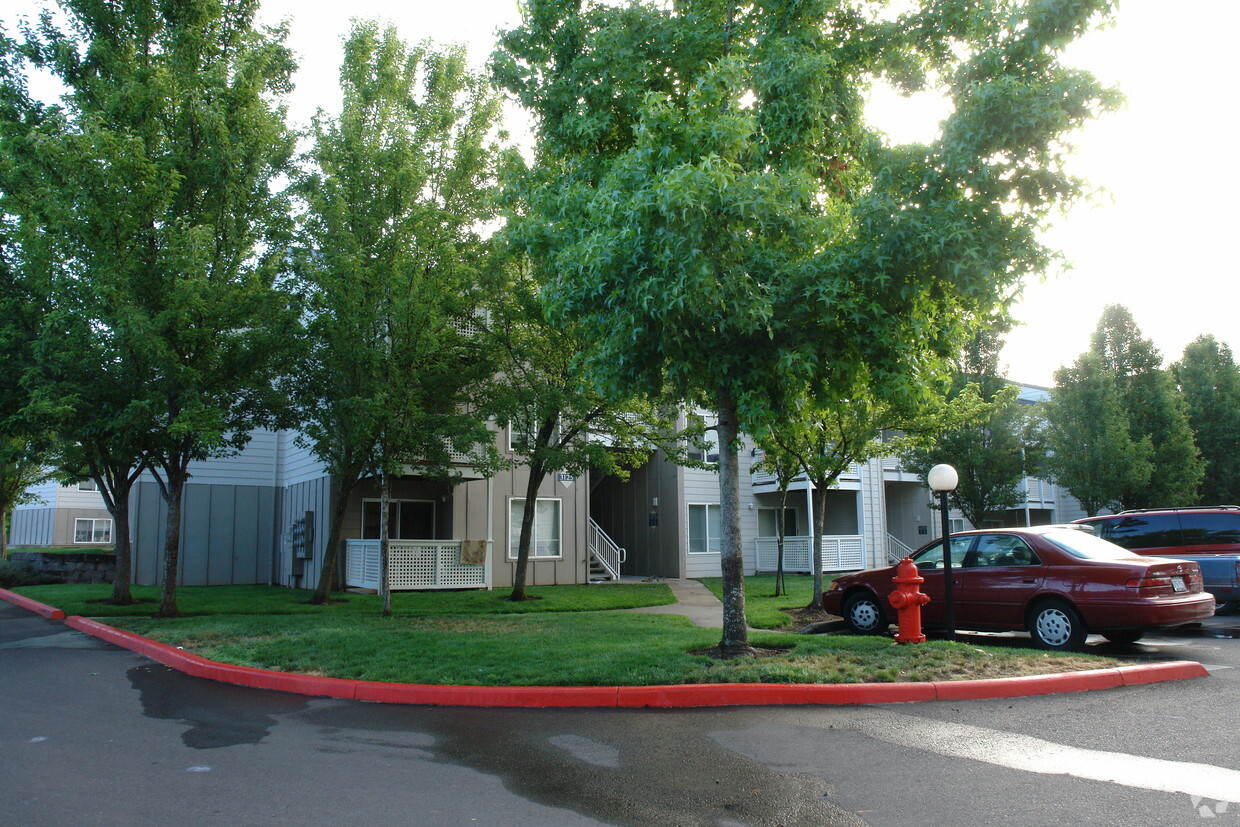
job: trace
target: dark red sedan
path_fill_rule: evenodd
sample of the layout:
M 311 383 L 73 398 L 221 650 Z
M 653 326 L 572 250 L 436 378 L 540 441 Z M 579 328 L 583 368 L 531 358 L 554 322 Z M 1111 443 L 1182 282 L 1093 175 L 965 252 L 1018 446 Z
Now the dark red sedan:
M 1059 650 L 1078 649 L 1091 631 L 1115 642 L 1135 642 L 1147 629 L 1176 626 L 1212 617 L 1215 598 L 1204 592 L 1200 568 L 1195 562 L 1140 557 L 1077 526 L 1043 526 L 953 533 L 951 547 L 955 627 L 980 631 L 1027 630 L 1040 647 Z M 887 599 L 893 588 L 894 566 L 839 577 L 821 597 L 824 610 L 842 617 L 854 634 L 884 633 L 897 616 Z M 920 549 L 912 556 L 924 581 L 919 588 L 932 598 L 921 610 L 926 626 L 945 624 L 942 540 L 937 540 Z

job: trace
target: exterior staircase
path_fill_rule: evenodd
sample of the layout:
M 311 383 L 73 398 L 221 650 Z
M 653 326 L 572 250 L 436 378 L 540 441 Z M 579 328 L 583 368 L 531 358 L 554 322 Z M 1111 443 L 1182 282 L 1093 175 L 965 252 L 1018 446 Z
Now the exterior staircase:
M 616 581 L 620 576 L 620 567 L 625 559 L 625 549 L 617 545 L 598 525 L 592 518 L 588 521 L 587 536 L 587 546 L 590 554 L 589 583 L 600 583 Z

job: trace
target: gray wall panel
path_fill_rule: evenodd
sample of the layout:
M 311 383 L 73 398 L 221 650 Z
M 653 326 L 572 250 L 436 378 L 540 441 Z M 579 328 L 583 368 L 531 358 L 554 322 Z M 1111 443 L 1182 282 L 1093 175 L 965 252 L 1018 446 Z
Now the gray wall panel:
M 210 522 L 211 486 L 187 484 L 183 492 L 179 560 L 178 585 L 205 585 L 209 583 Z
M 244 531 L 239 531 L 235 518 L 235 507 L 239 486 L 223 485 L 209 486 L 208 512 L 206 516 L 207 530 L 207 585 L 224 585 L 233 582 L 234 558 L 239 540 Z

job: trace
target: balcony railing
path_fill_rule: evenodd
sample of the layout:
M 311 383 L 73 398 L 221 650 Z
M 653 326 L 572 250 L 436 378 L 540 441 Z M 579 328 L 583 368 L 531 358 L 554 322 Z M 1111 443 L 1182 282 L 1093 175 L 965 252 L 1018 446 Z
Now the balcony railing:
M 822 552 L 822 571 L 827 572 L 859 570 L 865 568 L 865 544 L 863 535 L 825 535 L 821 538 Z M 784 540 L 784 571 L 812 573 L 813 569 L 811 555 L 813 539 L 807 536 L 786 536 Z M 778 545 L 776 537 L 758 537 L 756 541 L 756 567 L 758 571 L 772 572 L 777 570 Z
M 461 563 L 462 542 L 458 540 L 389 540 L 389 586 L 392 591 L 467 588 L 490 588 L 491 562 L 491 543 L 487 542 L 484 562 L 473 564 Z M 376 540 L 347 540 L 346 545 L 346 586 L 379 590 L 381 585 L 380 541 Z

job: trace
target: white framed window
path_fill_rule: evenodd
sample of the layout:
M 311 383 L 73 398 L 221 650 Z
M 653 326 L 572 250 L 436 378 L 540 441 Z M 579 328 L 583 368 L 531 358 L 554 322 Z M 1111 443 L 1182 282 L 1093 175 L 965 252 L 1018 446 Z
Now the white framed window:
M 93 480 L 87 480 L 78 482 L 76 487 L 78 491 L 89 492 L 94 492 L 98 490 L 97 483 Z
M 426 500 L 389 500 L 389 539 L 434 539 L 436 535 L 436 505 L 434 501 Z M 362 539 L 380 539 L 381 499 L 364 499 L 362 506 Z
M 953 533 L 961 532 L 965 530 L 965 521 L 961 518 L 949 518 L 950 531 Z
M 112 542 L 112 520 L 108 518 L 76 518 L 74 532 L 74 544 L 102 544 Z
M 520 417 L 513 420 L 510 424 L 508 430 L 508 447 L 509 451 L 520 453 L 536 440 L 538 429 L 537 424 L 530 421 L 528 417 Z M 558 422 L 552 433 L 551 441 L 554 445 L 558 432 Z
M 718 554 L 721 550 L 721 519 L 720 506 L 716 504 L 688 504 L 688 553 L 693 554 Z
M 778 508 L 760 507 L 758 511 L 758 537 L 778 537 Z M 784 536 L 798 536 L 798 513 L 796 508 L 789 507 L 784 510 Z
M 561 500 L 557 498 L 537 498 L 535 506 L 535 515 L 529 553 L 530 559 L 555 559 L 562 558 L 561 534 Z M 510 520 L 509 527 L 508 559 L 514 560 L 518 557 L 522 519 L 526 501 L 525 498 L 510 498 L 509 503 Z

